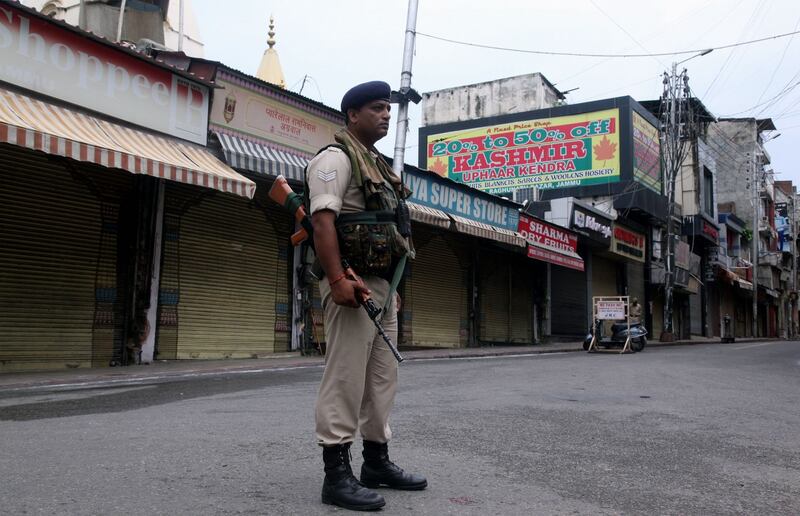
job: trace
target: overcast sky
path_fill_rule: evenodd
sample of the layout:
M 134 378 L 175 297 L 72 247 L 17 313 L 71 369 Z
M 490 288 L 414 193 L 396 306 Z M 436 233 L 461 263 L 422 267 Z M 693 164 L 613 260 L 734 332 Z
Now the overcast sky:
M 446 38 L 480 44 L 531 50 L 585 53 L 657 53 L 714 47 L 800 30 L 800 0 L 570 0 L 550 1 L 528 0 L 420 0 L 416 31 Z M 254 76 L 266 45 L 269 16 L 275 15 L 277 48 L 289 89 L 298 92 L 307 74 L 303 95 L 338 108 L 342 94 L 356 83 L 380 78 L 399 88 L 407 10 L 407 0 L 275 0 L 192 0 L 205 46 L 205 56 Z M 662 91 L 662 74 L 672 63 L 693 55 L 615 59 L 547 56 L 484 49 L 417 37 L 411 86 L 423 92 L 537 72 L 541 73 L 563 91 L 579 88 L 566 95 L 570 104 L 624 95 L 640 100 L 657 99 Z M 688 69 L 691 88 L 715 116 L 772 117 L 781 136 L 766 144 L 777 179 L 790 179 L 800 186 L 800 167 L 794 153 L 800 139 L 800 87 L 790 88 L 800 80 L 800 34 L 794 36 L 723 50 L 692 59 L 680 66 Z M 419 107 L 411 106 L 406 162 L 417 165 L 417 130 L 421 119 Z M 393 156 L 394 130 L 378 146 L 382 152 Z

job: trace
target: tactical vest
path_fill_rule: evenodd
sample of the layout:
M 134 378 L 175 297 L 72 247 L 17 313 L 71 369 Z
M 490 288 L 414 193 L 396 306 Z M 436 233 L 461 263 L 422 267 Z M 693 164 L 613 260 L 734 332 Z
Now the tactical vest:
M 408 256 L 413 258 L 414 252 L 410 239 L 411 233 L 410 213 L 401 193 L 385 182 L 378 184 L 364 179 L 353 164 L 353 158 L 344 145 L 332 144 L 321 149 L 318 154 L 331 147 L 337 147 L 345 153 L 350 161 L 356 184 L 363 192 L 365 200 L 365 211 L 352 213 L 340 214 L 335 221 L 341 257 L 360 275 L 375 275 L 390 280 L 396 266 L 402 258 Z M 310 212 L 310 201 L 308 195 L 308 184 L 306 180 L 304 198 L 307 212 Z

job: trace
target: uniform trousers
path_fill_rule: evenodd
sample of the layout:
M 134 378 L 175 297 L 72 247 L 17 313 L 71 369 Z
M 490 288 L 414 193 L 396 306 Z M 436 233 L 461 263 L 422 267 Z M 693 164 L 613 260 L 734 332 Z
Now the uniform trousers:
M 383 340 L 363 307 L 351 308 L 335 304 L 330 295 L 330 287 L 326 278 L 319 283 L 323 306 L 327 349 L 323 377 L 319 387 L 315 412 L 317 441 L 319 445 L 328 446 L 354 442 L 359 430 L 363 439 L 383 443 L 389 442 L 392 435 L 388 420 L 394 402 L 397 384 L 398 364 L 387 345 Z M 371 291 L 371 296 L 378 305 L 383 307 L 389 291 L 389 282 L 377 276 L 364 276 L 363 280 Z M 392 342 L 397 343 L 397 317 L 394 295 L 387 309 L 382 315 L 381 323 Z

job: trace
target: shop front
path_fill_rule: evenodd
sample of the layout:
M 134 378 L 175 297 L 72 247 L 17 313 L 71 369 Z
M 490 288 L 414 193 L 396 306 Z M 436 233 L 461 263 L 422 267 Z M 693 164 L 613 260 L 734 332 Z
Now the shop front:
M 333 142 L 333 134 L 344 123 L 340 112 L 217 63 L 199 60 L 188 68 L 212 77 L 217 86 L 211 103 L 209 123 L 209 146 L 217 150 L 230 166 L 256 183 L 258 192 L 250 202 L 181 187 L 168 188 L 165 214 L 170 240 L 165 253 L 165 273 L 162 279 L 163 297 L 171 301 L 162 305 L 159 356 L 166 358 L 242 358 L 263 356 L 295 349 L 309 350 L 324 345 L 324 329 L 319 290 L 308 274 L 301 259 L 302 249 L 291 246 L 290 237 L 295 230 L 293 217 L 266 196 L 277 175 L 283 175 L 298 192 L 302 191 L 304 167 L 317 150 Z
M 690 297 L 691 335 L 712 336 L 720 324 L 719 313 L 719 291 L 717 287 L 717 283 L 720 267 L 718 259 L 719 251 L 719 226 L 712 218 L 704 214 L 699 214 L 684 218 L 684 233 L 690 240 L 694 252 L 700 256 L 701 284 L 699 296 Z
M 152 359 L 158 297 L 151 284 L 158 281 L 160 262 L 160 208 L 165 183 L 180 184 L 236 197 L 252 198 L 256 185 L 215 158 L 206 148 L 209 84 L 73 27 L 56 22 L 18 4 L 4 5 L 0 21 L 8 44 L 0 59 L 0 163 L 4 178 L 0 264 L 6 272 L 0 291 L 0 325 L 6 337 L 0 353 L 1 369 L 20 369 L 100 366 Z M 37 76 L 37 85 L 27 81 Z
M 416 257 L 410 264 L 400 290 L 403 299 L 401 323 L 401 345 L 409 347 L 461 347 L 493 343 L 529 343 L 535 340 L 535 296 L 538 291 L 535 270 L 524 260 L 523 251 L 525 242 L 517 232 L 519 205 L 473 189 L 441 177 L 437 174 L 406 165 L 405 181 L 413 193 L 410 201 Z
M 592 296 L 605 294 L 595 294 L 594 277 L 598 278 L 597 291 L 602 292 L 612 291 L 608 284 L 602 285 L 603 274 L 609 274 L 609 269 L 616 273 L 615 269 L 609 265 L 605 258 L 608 254 L 611 245 L 613 232 L 613 221 L 609 214 L 599 210 L 586 203 L 575 200 L 572 203 L 572 210 L 570 218 L 570 227 L 579 237 L 578 253 L 586 257 L 586 267 L 583 279 L 583 288 L 575 286 L 576 290 L 585 290 L 585 298 L 583 323 L 585 328 L 591 328 L 591 304 Z M 572 272 L 573 278 L 566 278 L 575 281 L 579 280 Z M 595 266 L 599 269 L 601 273 L 595 274 Z M 564 283 L 568 285 L 579 285 L 576 283 Z M 572 327 L 573 332 L 581 328 Z M 560 284 L 555 284 L 557 289 Z
M 527 214 L 521 214 L 518 231 L 527 243 L 527 257 L 546 264 L 548 283 L 547 292 L 549 292 L 548 319 L 548 335 L 568 336 L 585 335 L 586 327 L 587 299 L 585 265 L 583 257 L 578 252 L 578 234 Z

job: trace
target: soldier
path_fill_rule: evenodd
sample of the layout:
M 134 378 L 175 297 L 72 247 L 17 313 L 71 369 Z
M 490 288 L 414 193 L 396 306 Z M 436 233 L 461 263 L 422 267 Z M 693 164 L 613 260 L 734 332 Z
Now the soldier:
M 388 133 L 390 116 L 390 86 L 384 82 L 374 81 L 355 86 L 344 95 L 340 108 L 346 116 L 346 127 L 334 136 L 337 144 L 324 148 L 306 168 L 307 202 L 312 221 L 317 259 L 325 275 L 320 281 L 327 341 L 326 365 L 319 389 L 315 413 L 317 442 L 323 447 L 325 475 L 322 491 L 322 502 L 356 510 L 373 510 L 386 505 L 383 497 L 372 489 L 380 486 L 408 490 L 424 490 L 428 483 L 423 476 L 407 473 L 389 460 L 387 444 L 392 435 L 388 421 L 396 390 L 398 364 L 358 301 L 360 295 L 367 292 L 384 309 L 382 323 L 393 342 L 397 335 L 397 312 L 394 292 L 407 256 L 413 257 L 408 212 L 404 200 L 410 193 L 373 146 Z M 362 435 L 364 447 L 360 483 L 352 473 L 349 449 L 358 432 Z M 354 280 L 345 275 L 343 258 L 362 279 Z

